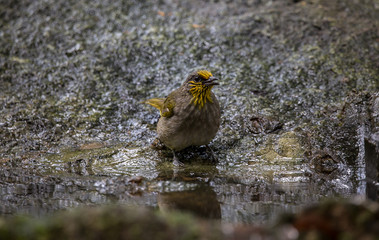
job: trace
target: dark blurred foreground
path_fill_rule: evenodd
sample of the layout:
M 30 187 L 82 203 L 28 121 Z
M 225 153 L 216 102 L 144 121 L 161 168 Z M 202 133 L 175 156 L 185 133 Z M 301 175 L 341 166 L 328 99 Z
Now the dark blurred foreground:
M 282 216 L 273 227 L 258 227 L 251 225 L 237 225 L 223 224 L 218 221 L 206 221 L 184 213 L 174 212 L 158 212 L 152 209 L 115 206 L 105 206 L 101 207 L 77 209 L 67 212 L 57 213 L 52 216 L 39 219 L 20 216 L 0 219 L 0 239 L 113 239 L 127 239 L 131 240 L 158 239 L 268 239 L 312 239 L 316 240 L 327 239 L 361 239 L 370 240 L 378 239 L 379 233 L 379 204 L 374 202 L 349 203 L 345 202 L 328 201 L 316 206 L 310 207 L 295 215 L 291 214 Z

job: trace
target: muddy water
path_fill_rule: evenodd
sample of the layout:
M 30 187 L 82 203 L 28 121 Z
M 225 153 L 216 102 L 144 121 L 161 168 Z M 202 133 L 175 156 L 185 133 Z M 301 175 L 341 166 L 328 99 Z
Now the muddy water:
M 42 215 L 63 209 L 86 205 L 110 204 L 139 205 L 157 208 L 163 211 L 178 209 L 191 212 L 198 216 L 235 223 L 266 223 L 275 219 L 277 215 L 286 212 L 294 212 L 311 203 L 315 203 L 325 197 L 334 197 L 339 196 L 348 197 L 358 194 L 365 197 L 365 182 L 346 174 L 343 166 L 334 171 L 340 171 L 337 178 L 328 180 L 315 178 L 309 165 L 301 158 L 278 158 L 272 162 L 262 159 L 252 159 L 246 163 L 230 164 L 226 161 L 217 165 L 207 164 L 202 160 L 187 162 L 185 168 L 176 168 L 168 160 L 160 158 L 154 150 L 143 148 L 106 147 L 93 150 L 67 151 L 61 154 L 48 154 L 32 162 L 23 162 L 21 167 L 1 168 L 1 213 L 5 215 L 19 213 L 27 213 L 35 215 Z M 356 176 L 362 178 L 362 174 Z

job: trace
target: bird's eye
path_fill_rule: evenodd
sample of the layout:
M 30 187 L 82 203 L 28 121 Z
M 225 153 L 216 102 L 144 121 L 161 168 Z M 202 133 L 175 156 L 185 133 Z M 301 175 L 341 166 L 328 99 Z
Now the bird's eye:
M 201 79 L 199 76 L 196 76 L 195 81 L 199 82 Z

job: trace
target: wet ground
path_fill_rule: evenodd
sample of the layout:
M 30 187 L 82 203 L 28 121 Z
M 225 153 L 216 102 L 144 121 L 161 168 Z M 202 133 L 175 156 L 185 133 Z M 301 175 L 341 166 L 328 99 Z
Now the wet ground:
M 229 223 L 268 223 L 284 212 L 296 212 L 305 206 L 325 198 L 351 198 L 356 196 L 377 200 L 378 187 L 379 115 L 379 3 L 375 1 L 312 0 L 304 1 L 243 1 L 223 2 L 193 1 L 185 3 L 178 1 L 162 1 L 158 3 L 123 1 L 6 1 L 0 2 L 0 214 L 4 216 L 25 213 L 39 216 L 74 207 L 114 203 L 152 207 L 164 211 L 175 209 L 187 210 L 199 216 Z M 190 148 L 179 154 L 186 167 L 172 166 L 170 151 L 151 148 L 156 136 L 155 127 L 160 113 L 140 102 L 152 97 L 163 97 L 179 86 L 192 70 L 208 68 L 221 82 L 214 90 L 222 106 L 221 128 L 211 145 L 220 162 L 216 164 L 209 163 L 206 148 Z

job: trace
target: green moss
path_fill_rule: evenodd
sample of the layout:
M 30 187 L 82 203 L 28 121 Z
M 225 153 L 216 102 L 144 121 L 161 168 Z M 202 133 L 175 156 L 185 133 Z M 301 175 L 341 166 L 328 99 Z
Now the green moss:
M 256 151 L 256 155 L 261 157 L 269 162 L 275 162 L 282 158 L 292 158 L 290 159 L 302 158 L 304 154 L 304 146 L 300 145 L 300 140 L 294 132 L 287 132 L 282 134 L 277 138 L 272 137 L 274 136 L 269 137 L 263 145 L 264 147 Z
M 304 147 L 301 145 L 300 140 L 294 132 L 287 132 L 283 134 L 282 134 L 280 138 L 278 140 L 278 150 L 277 150 L 281 156 L 292 158 L 302 158 L 304 153 Z
M 58 161 L 59 162 L 74 162 L 78 160 L 89 159 L 97 159 L 110 158 L 110 157 L 118 152 L 118 147 L 104 147 L 102 148 L 94 149 L 76 150 L 70 149 L 62 150 L 62 152 L 58 154 L 53 154 L 47 155 L 47 160 L 53 163 Z

